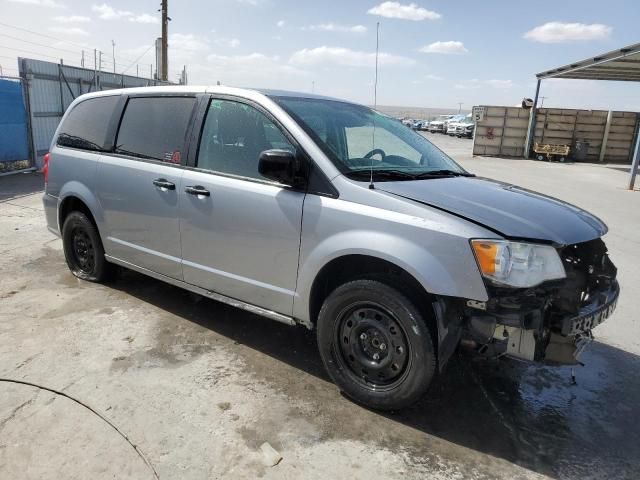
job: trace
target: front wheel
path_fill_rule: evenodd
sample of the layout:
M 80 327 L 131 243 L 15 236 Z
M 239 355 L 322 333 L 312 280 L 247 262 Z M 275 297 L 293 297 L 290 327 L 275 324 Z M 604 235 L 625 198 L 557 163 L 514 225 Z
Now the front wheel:
M 323 362 L 331 378 L 346 395 L 355 401 L 372 408 L 383 410 L 393 410 L 405 407 L 419 400 L 425 393 L 434 375 L 436 360 L 431 333 L 422 314 L 414 304 L 396 289 L 378 281 L 370 280 L 356 280 L 340 286 L 327 297 L 320 311 L 318 321 L 318 345 Z
M 73 211 L 65 219 L 62 230 L 63 245 L 66 262 L 71 272 L 77 277 L 87 281 L 98 282 L 108 280 L 113 274 L 115 267 L 105 260 L 103 246 L 97 229 L 84 213 L 77 211 Z

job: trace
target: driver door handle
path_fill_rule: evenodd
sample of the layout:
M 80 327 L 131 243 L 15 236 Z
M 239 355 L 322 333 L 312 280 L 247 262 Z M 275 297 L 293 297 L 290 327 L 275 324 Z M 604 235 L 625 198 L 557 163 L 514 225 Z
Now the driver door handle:
M 199 196 L 210 196 L 210 192 L 203 187 L 199 185 L 195 185 L 197 186 L 186 186 L 185 188 L 185 192 L 192 195 Z
M 175 184 L 171 182 L 170 182 L 163 178 L 161 178 L 153 180 L 153 184 L 158 187 L 162 189 L 173 190 L 175 190 Z

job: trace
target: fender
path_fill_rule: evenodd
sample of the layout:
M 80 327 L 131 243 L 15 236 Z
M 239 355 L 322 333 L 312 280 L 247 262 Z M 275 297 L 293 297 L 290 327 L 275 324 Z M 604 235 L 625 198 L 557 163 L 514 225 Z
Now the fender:
M 104 218 L 102 209 L 96 196 L 87 186 L 80 182 L 73 180 L 64 184 L 60 190 L 58 201 L 58 225 L 61 232 L 62 230 L 62 226 L 60 216 L 61 208 L 64 201 L 69 197 L 76 197 L 82 201 L 90 210 L 100 233 L 104 226 Z
M 362 230 L 347 230 L 324 239 L 307 252 L 303 244 L 297 287 L 297 294 L 294 301 L 294 317 L 310 322 L 308 308 L 312 286 L 315 278 L 324 266 L 339 257 L 356 254 L 378 258 L 389 262 L 404 270 L 415 278 L 427 292 L 437 295 L 463 297 L 483 301 L 488 299 L 487 293 L 466 239 L 458 239 L 460 246 L 466 253 L 457 255 L 458 268 L 452 268 L 451 257 L 447 257 L 448 267 L 436 256 L 429 251 L 424 246 L 396 233 Z M 456 251 L 455 239 L 448 238 L 447 248 L 451 251 Z

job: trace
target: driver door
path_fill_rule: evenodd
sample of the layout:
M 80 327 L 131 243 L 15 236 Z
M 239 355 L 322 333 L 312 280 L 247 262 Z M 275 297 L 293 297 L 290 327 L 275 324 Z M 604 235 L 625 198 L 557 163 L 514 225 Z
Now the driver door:
M 259 156 L 262 151 L 273 148 L 296 148 L 273 119 L 263 110 L 242 100 L 226 98 L 212 98 L 207 110 L 195 167 L 185 171 L 180 187 L 181 231 L 184 281 L 253 305 L 291 316 L 296 285 L 303 204 L 306 192 L 287 188 L 262 177 L 258 171 Z

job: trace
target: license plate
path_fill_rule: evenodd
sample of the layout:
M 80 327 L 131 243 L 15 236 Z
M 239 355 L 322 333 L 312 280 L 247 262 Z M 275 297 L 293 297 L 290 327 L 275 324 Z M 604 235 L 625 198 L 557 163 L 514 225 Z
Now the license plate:
M 615 298 L 614 298 L 591 313 L 574 319 L 570 324 L 570 330 L 562 334 L 569 335 L 573 335 L 585 332 L 590 330 L 604 321 L 611 316 L 617 305 L 618 295 L 616 294 Z

